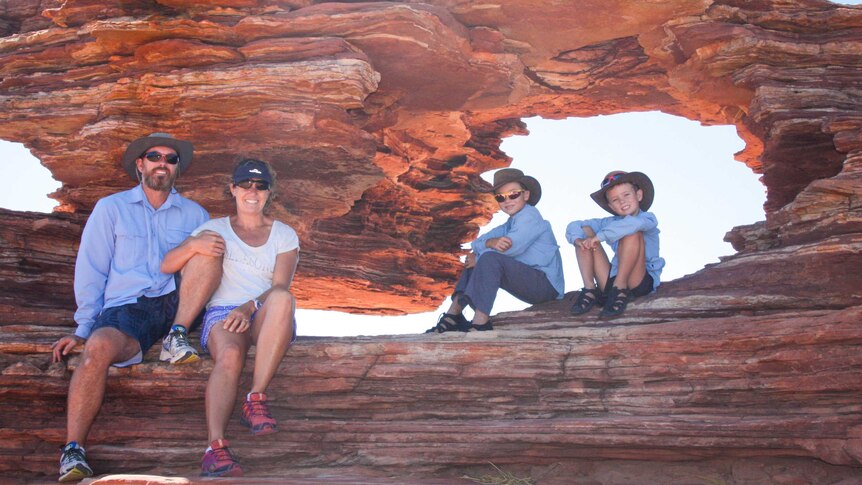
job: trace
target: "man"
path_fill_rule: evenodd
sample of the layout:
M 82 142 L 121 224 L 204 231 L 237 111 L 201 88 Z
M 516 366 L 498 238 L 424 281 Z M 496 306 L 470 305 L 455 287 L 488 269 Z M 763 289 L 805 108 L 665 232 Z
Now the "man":
M 70 382 L 67 416 L 67 443 L 63 449 L 60 465 L 60 481 L 75 481 L 93 475 L 92 469 L 87 463 L 83 445 L 103 401 L 108 369 L 111 365 L 120 367 L 141 363 L 144 352 L 167 333 L 176 311 L 178 296 L 174 275 L 162 273 L 159 268 L 165 254 L 180 244 L 197 227 L 210 218 L 200 205 L 179 195 L 173 186 L 177 176 L 189 166 L 193 152 L 192 144 L 163 133 L 155 133 L 131 142 L 122 158 L 123 167 L 138 184 L 132 189 L 108 196 L 98 201 L 84 228 L 76 263 L 74 286 L 78 308 L 74 316 L 78 326 L 74 334 L 64 336 L 53 344 L 53 361 L 58 362 L 78 345 L 84 343 L 82 355 Z M 165 339 L 162 358 L 177 363 L 196 361 L 199 357 L 186 338 L 187 328 L 176 325 Z M 189 251 L 218 255 L 223 254 L 224 244 L 220 237 L 206 234 L 187 246 Z

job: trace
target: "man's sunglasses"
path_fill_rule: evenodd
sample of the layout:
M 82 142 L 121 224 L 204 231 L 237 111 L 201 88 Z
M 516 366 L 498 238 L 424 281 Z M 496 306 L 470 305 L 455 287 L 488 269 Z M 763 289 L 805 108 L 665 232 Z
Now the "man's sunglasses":
M 159 152 L 155 151 L 145 153 L 143 157 L 149 161 L 155 163 L 160 162 L 163 158 L 166 163 L 173 165 L 177 164 L 181 160 L 177 154 L 163 154 Z
M 245 180 L 235 184 L 234 185 L 243 189 L 250 189 L 253 187 L 259 191 L 265 191 L 270 189 L 270 184 L 265 181 L 253 180 Z
M 497 202 L 500 203 L 504 202 L 507 198 L 510 200 L 514 200 L 521 196 L 526 190 L 517 190 L 506 194 L 495 194 L 494 197 Z

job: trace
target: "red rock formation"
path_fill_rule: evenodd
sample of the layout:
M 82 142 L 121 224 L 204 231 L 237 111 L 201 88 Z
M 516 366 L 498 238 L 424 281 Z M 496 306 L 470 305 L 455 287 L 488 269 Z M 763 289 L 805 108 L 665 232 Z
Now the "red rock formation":
M 43 216 L 2 212 L 0 354 L 0 455 L 28 460 L 2 460 L 5 477 L 52 474 L 61 437 L 67 366 L 46 364 L 47 346 L 71 324 L 70 272 L 81 223 L 97 198 L 130 185 L 117 163 L 126 143 L 142 134 L 164 130 L 196 141 L 196 159 L 179 188 L 218 214 L 230 210 L 219 189 L 237 154 L 270 159 L 282 174 L 275 214 L 297 228 L 305 251 L 295 289 L 304 306 L 386 314 L 433 309 L 455 280 L 459 246 L 490 216 L 491 200 L 476 191 L 480 173 L 510 163 L 499 147 L 501 138 L 525 130 L 519 118 L 536 115 L 555 118 L 658 109 L 709 124 L 734 124 L 747 146 L 737 157 L 762 176 L 768 191 L 765 222 L 732 230 L 726 237 L 740 253 L 687 278 L 670 283 L 610 324 L 568 317 L 562 303 L 499 319 L 501 329 L 490 335 L 301 341 L 291 353 L 276 384 L 287 430 L 258 451 L 240 437 L 240 450 L 260 476 L 277 476 L 290 468 L 299 478 L 325 475 L 337 466 L 348 477 L 456 477 L 491 461 L 558 484 L 575 475 L 599 483 L 631 483 L 606 471 L 638 461 L 654 482 L 692 482 L 685 465 L 665 465 L 670 461 L 698 460 L 705 477 L 732 483 L 853 483 L 862 469 L 860 280 L 862 269 L 862 103 L 862 9 L 813 0 L 631 2 L 452 1 L 337 3 L 271 0 L 11 0 L 0 6 L 0 138 L 26 144 L 64 185 L 55 195 L 69 215 Z M 115 374 L 91 452 L 101 470 L 192 474 L 203 429 L 200 399 L 209 364 L 178 370 L 152 363 Z

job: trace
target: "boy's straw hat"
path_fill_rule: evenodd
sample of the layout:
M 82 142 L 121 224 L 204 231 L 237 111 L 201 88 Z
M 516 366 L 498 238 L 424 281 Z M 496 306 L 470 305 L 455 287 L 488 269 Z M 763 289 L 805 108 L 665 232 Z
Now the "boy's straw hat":
M 177 139 L 166 133 L 154 133 L 144 137 L 138 138 L 129 144 L 122 158 L 122 166 L 134 181 L 138 182 L 137 169 L 135 162 L 140 157 L 148 150 L 153 147 L 159 146 L 163 146 L 171 148 L 175 150 L 179 157 L 179 170 L 182 174 L 191 163 L 193 154 L 193 143 Z
M 530 197 L 527 202 L 531 205 L 535 206 L 541 197 L 541 187 L 539 183 L 534 177 L 525 175 L 520 169 L 507 168 L 499 170 L 494 174 L 493 185 L 493 191 L 495 192 L 501 187 L 509 183 L 516 182 L 520 183 L 524 188 L 530 192 Z
M 644 173 L 637 172 L 612 171 L 603 178 L 599 190 L 591 194 L 591 198 L 601 207 L 611 214 L 617 215 L 610 207 L 606 197 L 606 193 L 610 188 L 623 183 L 631 183 L 643 191 L 643 196 L 639 206 L 641 211 L 647 211 L 653 203 L 654 197 L 654 187 L 650 179 Z

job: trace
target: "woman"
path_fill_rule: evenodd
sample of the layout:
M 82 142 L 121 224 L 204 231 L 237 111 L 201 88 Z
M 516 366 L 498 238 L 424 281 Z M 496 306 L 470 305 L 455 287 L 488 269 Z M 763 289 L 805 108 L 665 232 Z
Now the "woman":
M 269 411 L 265 392 L 289 346 L 295 339 L 294 311 L 295 301 L 289 290 L 298 261 L 299 242 L 295 231 L 289 226 L 271 218 L 265 212 L 274 195 L 276 174 L 267 162 L 246 158 L 235 167 L 229 191 L 236 204 L 236 215 L 208 221 L 193 232 L 193 237 L 207 230 L 219 234 L 225 243 L 220 284 L 207 305 L 201 337 L 201 346 L 210 352 L 215 363 L 206 388 L 206 414 L 210 446 L 206 449 L 201 466 L 203 476 L 241 476 L 243 471 L 224 438 L 226 427 L 234 406 L 240 378 L 248 350 L 253 343 L 257 348 L 255 358 L 252 386 L 243 404 L 241 423 L 251 429 L 252 434 L 259 435 L 277 432 L 277 423 Z M 166 256 L 162 268 L 171 269 L 171 253 Z

